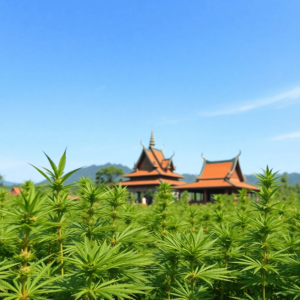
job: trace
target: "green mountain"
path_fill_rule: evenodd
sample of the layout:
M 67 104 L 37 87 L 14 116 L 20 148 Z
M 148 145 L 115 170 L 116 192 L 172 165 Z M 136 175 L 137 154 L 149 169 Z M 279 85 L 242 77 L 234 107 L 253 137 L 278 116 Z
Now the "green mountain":
M 19 183 L 7 181 L 4 180 L 3 183 L 3 185 L 8 187 L 13 186 L 18 186 L 19 184 Z
M 289 183 L 291 185 L 295 185 L 296 183 L 300 183 L 300 174 L 298 173 L 290 173 L 289 175 L 288 173 Z M 246 179 L 246 182 L 250 184 L 257 184 L 257 178 L 253 175 L 245 175 Z M 181 174 L 186 177 L 185 178 L 181 180 L 184 181 L 188 183 L 190 182 L 194 182 L 195 180 L 195 175 L 189 174 Z M 278 174 L 279 178 L 282 174 Z
M 289 175 L 288 173 L 289 182 L 288 180 L 289 185 L 295 185 L 296 183 L 300 183 L 300 174 L 298 173 L 290 173 Z M 245 175 L 246 177 L 246 182 L 255 184 L 256 182 L 257 184 L 257 178 L 253 175 Z M 278 174 L 279 177 L 284 174 Z M 278 180 L 280 180 L 279 178 Z
M 113 166 L 117 168 L 121 168 L 124 172 L 125 174 L 128 173 L 132 172 L 132 168 L 131 170 L 129 167 L 121 165 L 122 164 L 115 164 L 107 163 L 107 164 L 96 166 L 97 165 L 92 165 L 88 167 L 83 168 L 79 170 L 75 173 L 70 176 L 65 182 L 65 184 L 70 184 L 74 182 L 78 182 L 80 177 L 88 177 L 92 180 L 95 180 L 95 175 L 98 170 L 106 167 Z M 47 180 L 45 180 L 41 182 L 38 184 L 43 184 L 47 183 Z
M 106 163 L 108 164 L 100 165 L 93 165 L 81 169 L 74 174 L 73 174 L 66 180 L 66 184 L 69 184 L 74 182 L 78 182 L 80 177 L 88 177 L 92 179 L 93 180 L 95 180 L 95 175 L 98 170 L 104 168 L 104 167 L 113 166 L 119 168 L 123 170 L 125 174 L 129 173 L 133 171 L 134 170 L 130 168 L 121 164 L 116 164 Z M 298 173 L 290 173 L 289 175 L 288 173 L 289 180 L 289 184 L 291 185 L 295 185 L 296 183 L 300 183 L 300 174 Z M 196 175 L 184 173 L 186 174 L 181 174 L 186 177 L 185 178 L 181 180 L 188 183 L 196 181 L 195 180 L 195 176 Z M 246 177 L 246 182 L 252 184 L 256 184 L 257 180 L 255 176 L 253 175 L 245 175 Z M 13 185 L 17 187 L 18 183 L 10 182 L 5 182 L 4 180 L 4 184 L 8 186 L 9 185 Z M 45 180 L 41 182 L 40 183 L 40 184 L 44 184 L 48 182 Z M 279 177 L 282 174 L 278 174 Z

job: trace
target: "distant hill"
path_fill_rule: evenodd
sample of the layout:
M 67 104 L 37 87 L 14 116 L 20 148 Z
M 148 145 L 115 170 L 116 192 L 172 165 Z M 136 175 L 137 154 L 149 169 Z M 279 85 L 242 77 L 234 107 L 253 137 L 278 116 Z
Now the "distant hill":
M 300 183 L 300 174 L 298 173 L 290 173 L 289 175 L 288 173 L 289 181 L 289 185 L 295 185 L 296 183 Z M 250 184 L 257 184 L 257 178 L 253 175 L 245 175 L 246 179 L 246 182 Z M 181 180 L 184 181 L 188 183 L 196 181 L 195 180 L 195 175 L 189 174 L 181 174 L 186 177 L 185 178 Z M 279 178 L 282 174 L 278 174 Z
M 289 184 L 291 185 L 295 185 L 296 183 L 300 183 L 300 174 L 298 173 L 290 173 L 289 175 L 288 173 L 289 179 Z
M 4 186 L 18 186 L 19 184 L 19 183 L 7 181 L 4 180 L 3 183 Z
M 196 176 L 191 174 L 189 174 L 183 173 L 185 174 L 180 174 L 186 177 L 182 179 L 179 180 L 186 182 L 186 183 L 190 183 L 195 182 L 196 178 Z
M 71 184 L 69 183 L 77 182 L 81 176 L 92 178 L 90 179 L 95 180 L 95 175 L 98 170 L 104 168 L 104 167 L 113 166 L 119 168 L 123 170 L 125 174 L 133 171 L 134 170 L 126 166 L 120 164 L 116 164 L 106 163 L 108 164 L 98 166 L 94 165 L 84 168 L 83 168 L 72 175 L 66 180 L 66 184 Z M 300 173 L 290 173 L 289 175 L 288 173 L 289 180 L 289 184 L 291 185 L 295 185 L 296 183 L 300 183 Z M 195 181 L 195 175 L 186 173 L 185 173 L 181 175 L 185 176 L 186 177 L 180 180 L 185 182 L 190 183 Z M 253 175 L 245 175 L 246 179 L 246 182 L 252 184 L 256 184 L 257 182 L 257 178 Z M 44 181 L 40 183 L 46 183 L 46 181 Z M 278 174 L 279 177 L 283 174 Z
M 289 174 L 288 175 L 289 181 L 289 185 L 295 185 L 296 183 L 300 183 L 300 174 L 298 173 L 291 173 Z M 253 175 L 245 175 L 246 177 L 246 182 L 254 184 L 257 183 L 257 178 Z M 283 174 L 280 174 L 276 175 L 280 177 Z M 278 180 L 280 180 L 279 178 Z
M 69 184 L 78 181 L 80 177 L 88 177 L 92 179 L 90 180 L 95 180 L 95 175 L 98 170 L 109 166 L 113 166 L 119 168 L 123 170 L 125 174 L 129 173 L 133 171 L 134 170 L 130 168 L 121 164 L 115 164 L 107 163 L 103 165 L 93 165 L 81 169 L 74 174 L 73 174 L 66 180 L 66 184 Z M 295 185 L 296 183 L 300 183 L 300 173 L 290 173 L 289 175 L 288 173 L 289 180 L 289 184 L 291 185 Z M 195 181 L 195 175 L 186 173 L 181 175 L 185 176 L 185 178 L 180 180 L 190 183 Z M 256 184 L 257 180 L 255 176 L 253 175 L 245 175 L 246 177 L 246 182 L 252 184 Z M 3 182 L 5 186 L 18 186 L 19 184 L 20 183 L 12 182 L 5 181 Z M 47 183 L 46 179 L 43 181 L 39 183 L 42 184 Z M 278 174 L 279 177 L 282 174 Z
M 92 165 L 88 167 L 83 168 L 79 170 L 75 173 L 70 176 L 65 182 L 65 184 L 70 184 L 74 182 L 78 182 L 80 177 L 88 177 L 92 180 L 95 180 L 95 175 L 98 170 L 106 167 L 113 166 L 117 168 L 121 168 L 124 172 L 125 174 L 128 173 L 132 172 L 132 168 L 131 170 L 129 167 L 121 165 L 122 164 L 115 164 L 107 163 L 107 164 L 96 166 L 97 165 Z M 43 184 L 47 183 L 47 180 L 45 180 L 41 182 L 38 184 Z

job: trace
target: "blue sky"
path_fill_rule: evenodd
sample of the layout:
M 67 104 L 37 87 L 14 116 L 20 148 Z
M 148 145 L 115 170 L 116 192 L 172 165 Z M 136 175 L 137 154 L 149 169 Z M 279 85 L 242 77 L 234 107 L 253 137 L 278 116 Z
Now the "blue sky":
M 6 180 L 20 182 L 27 179 L 38 181 L 43 178 L 27 163 L 45 167 L 47 163 L 42 150 L 57 161 L 67 145 L 67 170 L 92 164 L 119 163 L 132 167 L 139 157 L 141 150 L 140 140 L 148 146 L 151 130 L 154 130 L 157 148 L 165 146 L 165 155 L 170 157 L 175 150 L 174 160 L 178 173 L 199 173 L 202 165 L 201 152 L 209 160 L 230 159 L 242 151 L 240 159 L 243 172 L 249 174 L 258 172 L 267 165 L 282 172 L 300 172 L 300 123 L 299 119 L 300 105 L 300 2 L 295 0 L 233 1 L 229 0 L 177 1 L 130 1 L 69 1 L 1 0 L 0 5 L 0 85 L 1 121 L 0 173 L 4 175 Z

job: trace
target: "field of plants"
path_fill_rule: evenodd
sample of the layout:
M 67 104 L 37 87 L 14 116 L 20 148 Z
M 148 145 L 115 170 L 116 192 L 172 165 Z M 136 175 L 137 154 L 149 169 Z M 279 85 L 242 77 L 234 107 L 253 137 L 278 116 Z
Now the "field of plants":
M 186 192 L 177 202 L 172 193 L 172 187 L 166 182 L 159 186 L 152 206 L 135 205 L 125 187 L 97 185 L 83 177 L 75 186 L 80 200 L 68 199 L 70 186 L 63 183 L 74 171 L 64 174 L 66 159 L 65 152 L 57 166 L 47 155 L 50 168 L 36 168 L 49 182 L 41 188 L 29 183 L 17 197 L 10 196 L 4 188 L 0 193 L 0 299 L 22 300 L 41 299 L 67 300 L 72 299 L 126 299 L 155 300 L 166 299 L 181 300 L 216 299 L 300 299 L 300 212 L 298 206 L 299 200 L 297 194 L 282 194 L 282 190 L 274 172 L 267 167 L 261 174 L 257 175 L 260 191 L 257 195 L 258 201 L 248 198 L 246 190 L 241 190 L 237 196 L 237 203 L 233 201 L 234 195 L 215 195 L 213 204 L 189 206 Z

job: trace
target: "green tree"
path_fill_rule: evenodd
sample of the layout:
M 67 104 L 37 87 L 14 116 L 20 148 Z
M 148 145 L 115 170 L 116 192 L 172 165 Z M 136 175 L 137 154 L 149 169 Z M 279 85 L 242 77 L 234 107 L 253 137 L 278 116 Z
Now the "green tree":
M 109 166 L 101 169 L 96 172 L 96 185 L 103 184 L 103 183 L 106 184 L 111 185 L 115 183 L 119 180 L 119 181 L 123 179 L 121 178 L 120 180 L 120 178 L 124 173 L 124 172 L 121 168 L 117 168 L 113 166 Z
M 280 179 L 280 180 L 282 183 L 283 184 L 287 186 L 289 182 L 288 172 L 287 174 L 286 172 L 284 173 L 283 174 Z
M 4 176 L 0 174 L 0 186 L 4 186 L 3 185 Z

